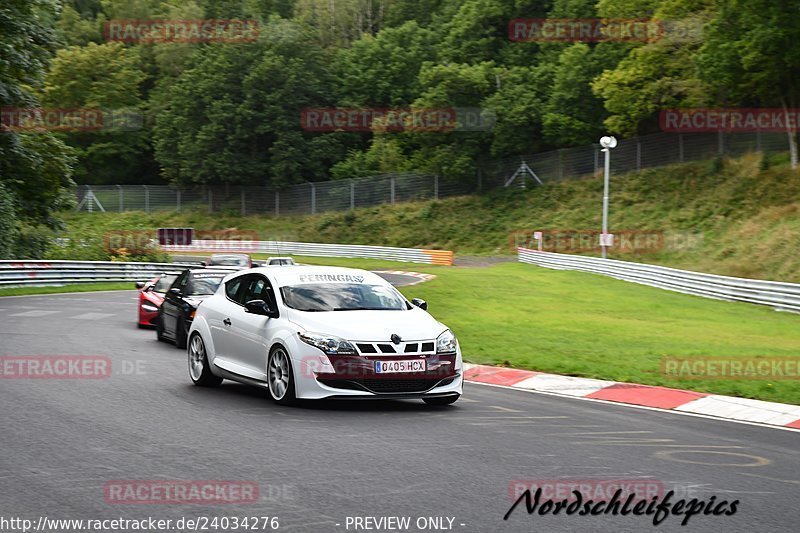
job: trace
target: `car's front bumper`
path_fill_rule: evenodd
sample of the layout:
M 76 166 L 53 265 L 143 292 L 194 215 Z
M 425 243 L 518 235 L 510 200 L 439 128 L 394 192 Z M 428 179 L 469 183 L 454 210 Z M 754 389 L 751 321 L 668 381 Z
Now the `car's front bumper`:
M 300 398 L 314 399 L 331 398 L 358 399 L 386 399 L 417 398 L 460 395 L 463 387 L 461 355 L 457 353 L 452 355 L 378 356 L 342 356 L 330 358 L 333 368 L 324 369 L 301 366 L 298 378 L 296 394 Z M 374 365 L 376 361 L 387 361 L 410 358 L 426 359 L 426 371 L 422 372 L 379 374 L 375 372 Z

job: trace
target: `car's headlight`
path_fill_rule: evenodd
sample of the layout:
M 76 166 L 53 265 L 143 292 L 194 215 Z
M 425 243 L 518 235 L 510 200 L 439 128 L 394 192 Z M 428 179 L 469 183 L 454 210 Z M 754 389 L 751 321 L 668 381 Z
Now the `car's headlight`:
M 148 303 L 143 303 L 141 306 L 143 310 L 150 312 L 154 312 L 158 311 L 158 307 Z
M 455 335 L 448 329 L 438 336 L 436 344 L 437 346 L 437 354 L 450 354 L 456 352 L 457 345 L 457 341 Z
M 308 332 L 304 333 L 298 333 L 299 338 L 306 343 L 310 345 L 318 348 L 323 351 L 326 355 L 356 355 L 355 347 L 349 342 L 338 337 L 323 334 Z

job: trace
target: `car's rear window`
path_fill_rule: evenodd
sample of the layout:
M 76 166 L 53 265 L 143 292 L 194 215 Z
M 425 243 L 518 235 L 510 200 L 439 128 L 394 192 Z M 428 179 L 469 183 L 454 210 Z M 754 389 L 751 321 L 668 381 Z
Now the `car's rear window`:
M 153 288 L 153 292 L 166 293 L 170 287 L 177 277 L 176 275 L 165 275 L 160 278 L 156 283 Z
M 220 266 L 247 266 L 248 262 L 246 258 L 241 257 L 237 256 L 218 256 L 213 258 L 209 261 L 208 265 Z
M 191 278 L 186 294 L 189 296 L 210 295 L 215 293 L 225 275 L 223 274 L 214 275 L 208 274 L 199 274 Z

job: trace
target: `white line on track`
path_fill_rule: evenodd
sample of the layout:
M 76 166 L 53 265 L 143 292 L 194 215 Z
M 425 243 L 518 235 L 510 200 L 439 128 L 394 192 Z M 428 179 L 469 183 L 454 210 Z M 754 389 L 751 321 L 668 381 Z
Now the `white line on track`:
M 72 319 L 93 320 L 97 320 L 114 316 L 114 313 L 98 313 L 91 312 L 87 313 L 68 317 Z
M 7 315 L 13 317 L 39 317 L 58 313 L 60 311 L 36 310 L 18 313 Z

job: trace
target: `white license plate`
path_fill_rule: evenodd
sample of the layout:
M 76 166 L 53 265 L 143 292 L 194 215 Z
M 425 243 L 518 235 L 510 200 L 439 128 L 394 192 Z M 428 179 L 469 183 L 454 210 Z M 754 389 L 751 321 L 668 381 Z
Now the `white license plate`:
M 415 359 L 413 360 L 401 360 L 375 361 L 375 373 L 399 373 L 422 372 L 426 371 L 426 359 Z

